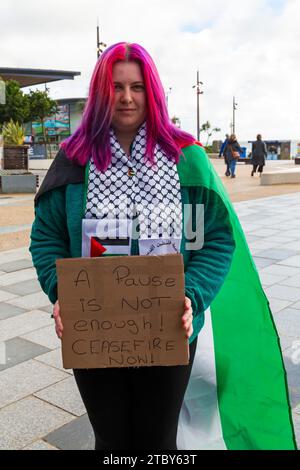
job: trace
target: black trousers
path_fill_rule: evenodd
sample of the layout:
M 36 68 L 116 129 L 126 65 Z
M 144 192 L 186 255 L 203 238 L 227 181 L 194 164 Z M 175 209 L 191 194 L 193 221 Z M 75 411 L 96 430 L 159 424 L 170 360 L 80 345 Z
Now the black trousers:
M 257 168 L 258 168 L 258 172 L 262 173 L 263 171 L 263 165 L 260 165 L 256 164 L 254 165 L 253 166 L 253 173 L 255 173 Z
M 74 369 L 74 376 L 80 393 L 88 414 L 95 436 L 95 450 L 130 450 L 135 449 L 144 450 L 177 449 L 176 443 L 178 422 L 180 411 L 190 375 L 196 348 L 197 338 L 190 344 L 190 360 L 188 366 L 162 366 L 130 368 L 90 369 Z

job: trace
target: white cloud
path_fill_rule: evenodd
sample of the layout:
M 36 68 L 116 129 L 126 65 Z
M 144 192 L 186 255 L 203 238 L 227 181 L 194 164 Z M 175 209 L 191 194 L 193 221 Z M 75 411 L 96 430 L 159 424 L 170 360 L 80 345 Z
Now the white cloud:
M 192 87 L 196 80 L 196 72 L 199 67 L 204 93 L 201 97 L 200 121 L 208 120 L 215 126 L 221 127 L 222 133 L 215 137 L 221 137 L 228 131 L 232 115 L 232 96 L 236 96 L 238 107 L 236 114 L 236 132 L 241 141 L 251 139 L 260 131 L 265 138 L 300 138 L 300 117 L 298 76 L 300 71 L 300 30 L 299 26 L 300 0 L 186 0 L 154 0 L 150 2 L 134 0 L 112 0 L 108 1 L 80 0 L 73 2 L 65 0 L 37 1 L 0 0 L 0 66 L 78 70 L 82 72 L 81 77 L 74 80 L 50 85 L 51 94 L 54 98 L 86 95 L 90 78 L 96 59 L 96 21 L 99 16 L 101 39 L 109 45 L 123 40 L 141 43 L 153 56 L 166 89 L 172 87 L 169 97 L 170 114 L 179 116 L 185 129 L 196 134 L 196 94 Z

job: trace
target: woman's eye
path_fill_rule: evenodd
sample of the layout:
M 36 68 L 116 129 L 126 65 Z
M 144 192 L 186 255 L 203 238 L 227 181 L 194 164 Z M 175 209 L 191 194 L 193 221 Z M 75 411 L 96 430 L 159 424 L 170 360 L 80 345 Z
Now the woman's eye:
M 144 85 L 135 85 L 134 84 L 133 89 L 138 91 L 143 90 L 144 90 Z
M 117 84 L 115 84 L 114 87 L 114 89 L 119 91 L 120 90 L 123 88 L 119 85 Z

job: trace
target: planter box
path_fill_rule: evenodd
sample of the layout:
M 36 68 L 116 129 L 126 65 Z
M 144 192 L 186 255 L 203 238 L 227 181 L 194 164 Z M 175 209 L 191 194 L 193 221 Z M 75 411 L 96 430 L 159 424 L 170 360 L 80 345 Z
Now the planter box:
M 28 170 L 28 152 L 29 146 L 25 145 L 16 146 L 10 145 L 6 145 L 8 146 L 4 146 L 3 153 L 3 170 Z
M 36 193 L 37 179 L 36 175 L 30 174 L 5 174 L 5 171 L 0 171 L 0 193 L 6 194 L 21 193 Z

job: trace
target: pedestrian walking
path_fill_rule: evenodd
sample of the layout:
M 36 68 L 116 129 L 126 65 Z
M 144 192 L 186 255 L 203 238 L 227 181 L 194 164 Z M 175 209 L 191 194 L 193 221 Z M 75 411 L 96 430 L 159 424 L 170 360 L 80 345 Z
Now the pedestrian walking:
M 252 155 L 251 160 L 253 167 L 251 174 L 252 178 L 257 169 L 260 177 L 263 171 L 263 167 L 265 166 L 265 161 L 267 154 L 267 150 L 265 142 L 263 142 L 261 134 L 257 134 L 257 140 L 253 143 L 252 148 Z
M 235 172 L 236 168 L 236 164 L 242 152 L 242 149 L 239 144 L 235 135 L 233 134 L 231 135 L 230 135 L 229 139 L 223 150 L 225 161 L 227 167 L 225 175 L 234 178 L 236 177 Z
M 228 142 L 229 138 L 229 134 L 226 134 L 225 140 L 223 142 L 220 149 L 218 158 L 222 158 L 220 157 L 224 156 L 224 150 Z M 230 175 L 230 171 L 229 166 L 230 165 L 226 164 L 225 158 L 224 160 L 227 167 L 226 170 L 225 175 L 228 176 Z

